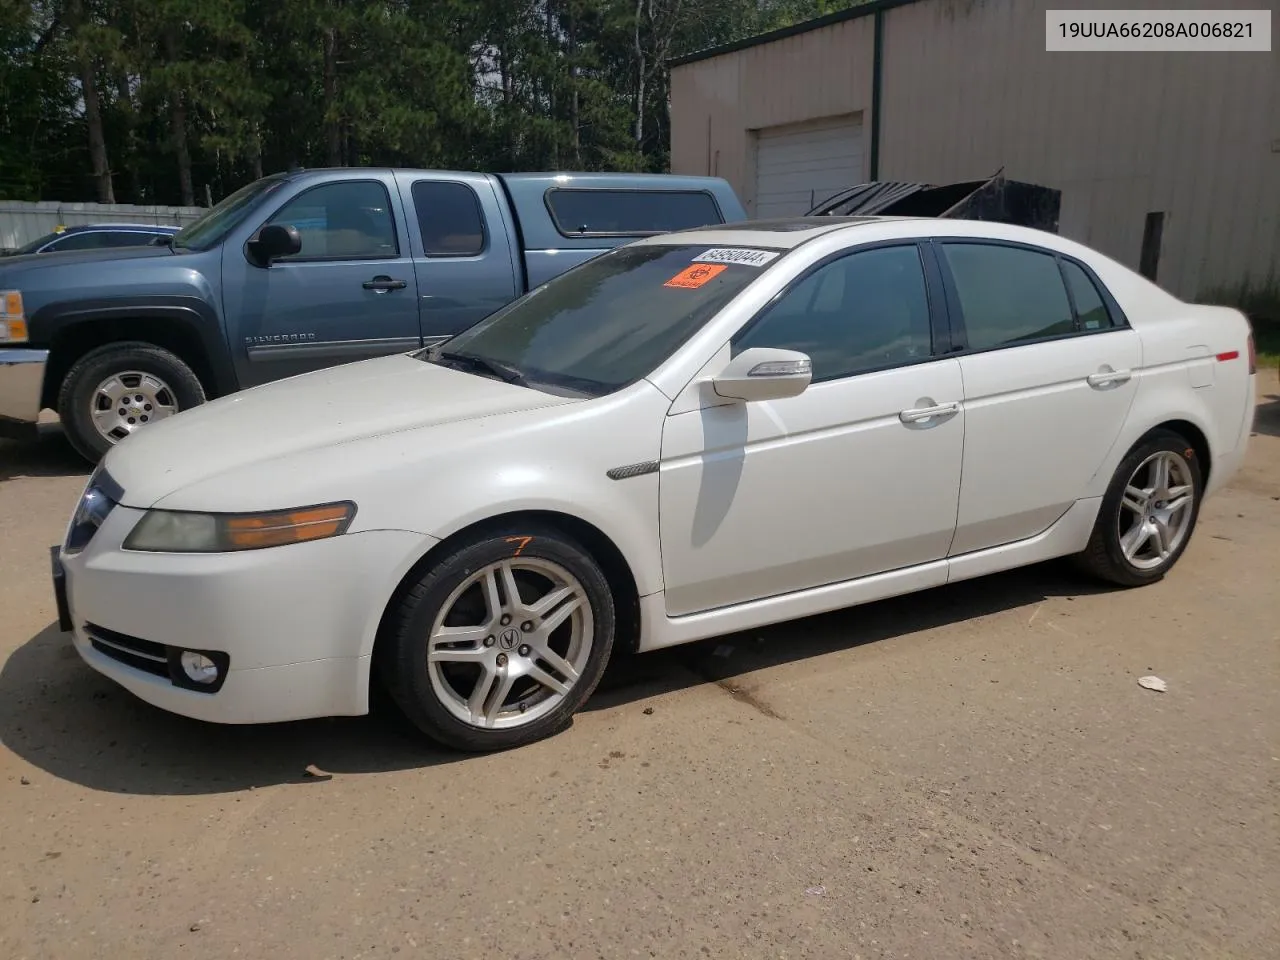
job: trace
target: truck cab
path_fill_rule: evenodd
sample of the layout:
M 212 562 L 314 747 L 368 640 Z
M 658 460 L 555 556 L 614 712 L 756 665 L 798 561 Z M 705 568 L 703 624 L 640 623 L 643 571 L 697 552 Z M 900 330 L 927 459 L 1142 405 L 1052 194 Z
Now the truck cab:
M 723 178 L 633 174 L 551 173 L 491 174 L 455 171 L 343 168 L 275 174 L 246 185 L 161 246 L 7 258 L 0 262 L 0 435 L 30 435 L 43 408 L 56 409 L 72 446 L 93 461 L 139 428 L 215 397 L 325 366 L 421 348 L 452 336 L 559 273 L 624 242 L 674 230 L 746 219 L 741 203 Z

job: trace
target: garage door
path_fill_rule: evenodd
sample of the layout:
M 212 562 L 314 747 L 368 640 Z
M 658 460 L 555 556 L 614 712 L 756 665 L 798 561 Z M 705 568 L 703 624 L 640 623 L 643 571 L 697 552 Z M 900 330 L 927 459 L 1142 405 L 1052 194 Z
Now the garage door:
M 802 215 L 819 202 L 842 190 L 863 182 L 863 143 L 861 117 L 853 117 L 834 122 L 793 125 L 761 129 L 757 136 L 755 209 L 754 216 L 759 218 Z

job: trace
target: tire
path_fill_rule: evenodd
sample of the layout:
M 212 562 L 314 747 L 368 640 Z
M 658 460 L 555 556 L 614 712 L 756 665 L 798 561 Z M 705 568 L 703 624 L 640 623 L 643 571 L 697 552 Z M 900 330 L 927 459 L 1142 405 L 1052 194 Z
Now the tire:
M 119 342 L 93 349 L 77 360 L 63 379 L 57 401 L 57 409 L 66 435 L 73 448 L 86 459 L 95 464 L 120 440 L 145 424 L 204 403 L 206 395 L 198 377 L 181 359 L 167 350 L 145 342 Z M 100 392 L 114 377 L 119 387 Z M 102 415 L 95 423 L 95 409 Z M 114 432 L 99 428 L 115 426 Z
M 379 641 L 377 671 L 395 703 L 421 732 L 442 745 L 462 751 L 495 751 L 525 745 L 562 731 L 595 689 L 610 659 L 616 624 L 614 598 L 601 567 L 580 544 L 550 526 L 521 524 L 490 531 L 449 551 L 408 587 L 389 612 L 387 633 Z M 510 602 L 506 570 L 515 581 L 518 603 Z M 542 610 L 537 605 L 555 593 L 563 593 L 562 599 Z
M 1178 433 L 1160 428 L 1141 440 L 1120 463 L 1104 496 L 1087 548 L 1076 557 L 1078 565 L 1091 575 L 1120 586 L 1140 586 L 1161 580 L 1179 559 L 1189 543 L 1197 521 L 1203 494 L 1203 480 L 1199 459 L 1192 445 Z M 1162 489 L 1158 484 L 1159 477 L 1151 472 L 1161 462 L 1170 473 Z M 1159 537 L 1153 536 L 1152 526 L 1159 529 Z M 1185 505 L 1173 509 L 1185 497 Z M 1149 517 L 1161 522 L 1152 524 Z

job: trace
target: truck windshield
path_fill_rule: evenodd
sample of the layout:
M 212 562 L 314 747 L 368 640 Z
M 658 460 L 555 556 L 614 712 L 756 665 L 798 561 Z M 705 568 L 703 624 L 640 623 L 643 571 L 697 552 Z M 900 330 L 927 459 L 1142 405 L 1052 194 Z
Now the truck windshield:
M 479 363 L 511 372 L 512 377 L 534 385 L 538 381 L 595 396 L 608 394 L 648 375 L 728 302 L 761 275 L 763 267 L 746 263 L 753 257 L 766 263 L 777 255 L 761 251 L 717 251 L 739 255 L 739 262 L 707 262 L 708 245 L 644 245 L 624 246 L 597 257 L 553 279 L 437 347 L 418 353 L 420 359 Z
M 254 181 L 225 197 L 199 218 L 174 235 L 173 246 L 178 249 L 207 250 L 219 244 L 229 232 L 239 224 L 258 201 L 281 186 L 286 181 L 283 176 L 277 175 Z

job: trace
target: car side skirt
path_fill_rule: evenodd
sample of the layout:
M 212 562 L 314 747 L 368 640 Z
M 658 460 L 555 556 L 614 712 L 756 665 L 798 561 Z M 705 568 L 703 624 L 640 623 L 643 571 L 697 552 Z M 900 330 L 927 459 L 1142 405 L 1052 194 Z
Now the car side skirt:
M 710 637 L 811 616 L 1037 563 L 1081 551 L 1086 546 L 1101 504 L 1101 497 L 1076 500 L 1058 520 L 1036 536 L 1021 541 L 903 569 L 727 607 L 674 618 L 666 616 L 664 592 L 641 597 L 641 634 L 638 647 L 640 653 L 674 646 Z

